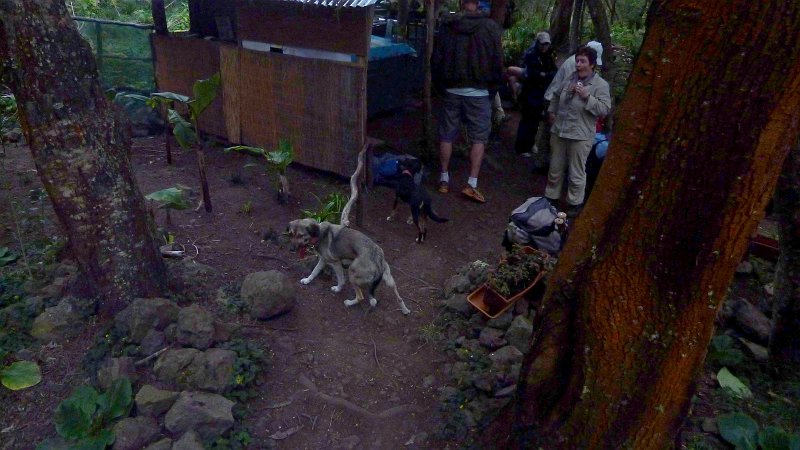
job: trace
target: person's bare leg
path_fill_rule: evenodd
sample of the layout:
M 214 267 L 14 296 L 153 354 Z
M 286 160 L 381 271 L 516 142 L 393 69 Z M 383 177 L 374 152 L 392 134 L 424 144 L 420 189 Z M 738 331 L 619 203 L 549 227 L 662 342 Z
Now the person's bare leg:
M 478 178 L 485 150 L 485 143 L 473 143 L 471 147 L 470 156 L 470 177 L 474 178 Z M 451 150 L 452 152 L 452 145 Z
M 441 173 L 445 173 L 449 171 L 449 165 L 450 159 L 452 154 L 453 146 L 452 142 L 440 142 L 440 155 Z

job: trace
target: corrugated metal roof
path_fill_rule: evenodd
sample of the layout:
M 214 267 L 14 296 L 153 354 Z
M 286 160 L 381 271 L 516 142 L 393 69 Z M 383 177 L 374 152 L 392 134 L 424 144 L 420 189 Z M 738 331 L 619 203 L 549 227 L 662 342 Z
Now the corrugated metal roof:
M 308 4 L 321 6 L 332 7 L 365 7 L 373 5 L 378 1 L 376 0 L 281 0 L 284 1 L 288 1 L 298 3 Z

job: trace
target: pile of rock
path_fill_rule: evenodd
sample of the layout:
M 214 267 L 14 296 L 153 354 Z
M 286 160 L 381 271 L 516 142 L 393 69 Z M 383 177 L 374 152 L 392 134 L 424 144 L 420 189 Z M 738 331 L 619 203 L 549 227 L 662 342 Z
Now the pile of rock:
M 447 421 L 444 432 L 447 438 L 465 439 L 471 433 L 488 423 L 509 400 L 516 388 L 524 353 L 528 347 L 533 330 L 532 321 L 535 314 L 534 309 L 526 299 L 519 300 L 512 309 L 497 318 L 489 319 L 467 302 L 467 295 L 487 281 L 489 266 L 477 260 L 461 269 L 445 283 L 443 305 L 445 312 L 442 316 L 447 338 L 447 349 L 454 354 L 456 361 L 446 366 L 453 383 L 440 389 L 440 396 Z

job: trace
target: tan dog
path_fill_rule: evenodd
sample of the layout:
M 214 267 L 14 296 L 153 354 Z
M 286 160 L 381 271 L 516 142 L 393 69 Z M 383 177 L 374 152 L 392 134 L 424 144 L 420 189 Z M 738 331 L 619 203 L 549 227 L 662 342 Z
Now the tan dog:
M 393 289 L 403 314 L 410 313 L 399 293 L 381 248 L 367 236 L 356 230 L 327 222 L 319 223 L 312 219 L 299 219 L 290 222 L 288 229 L 292 250 L 299 250 L 302 256 L 309 246 L 314 246 L 319 256 L 319 260 L 309 276 L 300 280 L 301 284 L 308 284 L 316 278 L 326 265 L 330 265 L 336 274 L 337 284 L 330 289 L 335 292 L 340 292 L 345 284 L 344 270 L 347 270 L 348 278 L 355 290 L 355 297 L 344 301 L 345 306 L 353 306 L 367 297 L 372 307 L 378 303 L 373 294 L 381 281 Z

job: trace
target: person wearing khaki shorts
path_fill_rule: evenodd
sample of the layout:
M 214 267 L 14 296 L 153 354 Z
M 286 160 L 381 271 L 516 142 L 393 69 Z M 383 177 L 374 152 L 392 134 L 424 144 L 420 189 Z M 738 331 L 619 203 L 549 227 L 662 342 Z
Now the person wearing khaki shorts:
M 597 53 L 593 48 L 584 46 L 575 53 L 576 72 L 564 81 L 561 86 L 555 93 L 548 109 L 548 123 L 552 126 L 550 143 L 551 147 L 550 165 L 545 195 L 553 204 L 557 205 L 561 196 L 566 165 L 569 174 L 567 200 L 567 215 L 574 218 L 578 215 L 584 202 L 586 177 L 585 166 L 593 142 L 597 118 L 609 114 L 611 103 L 609 84 L 595 73 Z

